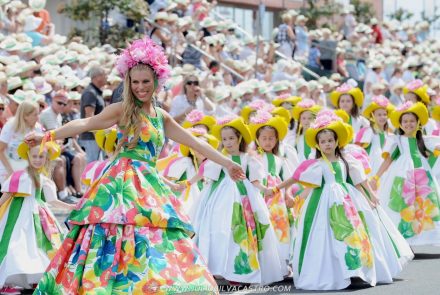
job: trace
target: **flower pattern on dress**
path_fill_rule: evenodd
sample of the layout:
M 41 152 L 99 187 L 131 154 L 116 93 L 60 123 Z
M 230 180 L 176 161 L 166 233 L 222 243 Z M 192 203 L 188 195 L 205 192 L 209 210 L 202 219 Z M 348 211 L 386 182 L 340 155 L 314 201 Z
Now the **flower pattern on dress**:
M 425 170 L 418 168 L 420 169 L 409 170 L 407 173 L 407 177 L 404 182 L 402 190 L 402 195 L 407 205 L 413 205 L 416 198 L 417 197 L 425 198 L 433 191 L 429 185 L 429 179 Z

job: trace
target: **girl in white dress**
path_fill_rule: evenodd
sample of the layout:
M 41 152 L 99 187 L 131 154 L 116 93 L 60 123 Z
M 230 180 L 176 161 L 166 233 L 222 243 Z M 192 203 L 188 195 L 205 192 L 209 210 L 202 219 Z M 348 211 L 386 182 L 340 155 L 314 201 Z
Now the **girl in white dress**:
M 189 216 L 191 221 L 193 221 L 200 202 L 201 192 L 204 185 L 202 178 L 197 176 L 206 159 L 204 156 L 184 145 L 180 145 L 180 150 L 182 157 L 177 157 L 171 161 L 163 172 L 164 177 L 172 181 L 172 183 L 182 187 L 171 187 L 175 192 L 176 196 L 180 196 L 183 210 Z M 191 133 L 200 140 L 206 141 L 215 149 L 217 149 L 219 144 L 218 140 L 213 136 L 208 134 L 205 129 L 197 128 L 189 128 Z
M 382 162 L 382 152 L 387 138 L 391 135 L 389 131 L 388 122 L 389 116 L 394 109 L 394 107 L 385 96 L 374 96 L 371 103 L 364 111 L 364 116 L 370 120 L 370 126 L 362 128 L 356 135 L 355 143 L 364 148 L 368 154 L 370 161 L 371 175 L 375 175 L 377 172 Z
M 422 102 L 413 103 L 408 101 L 391 114 L 391 121 L 394 127 L 399 130 L 399 135 L 389 137 L 383 151 L 384 160 L 373 180 L 374 186 L 379 186 L 378 195 L 389 216 L 410 245 L 423 245 L 440 244 L 440 188 L 427 159 L 431 153 L 437 154 L 440 147 L 439 137 L 422 137 L 421 127 L 428 122 L 428 111 Z M 380 186 L 378 184 L 380 178 Z
M 409 247 L 377 204 L 377 200 L 370 189 L 361 163 L 348 155 L 343 155 L 340 150 L 349 142 L 348 130 L 337 116 L 318 116 L 314 125 L 306 133 L 306 141 L 317 148 L 317 159 L 305 160 L 295 172 L 292 178 L 279 185 L 280 189 L 296 181 L 312 189 L 304 205 L 298 227 L 298 231 L 293 246 L 293 257 L 294 283 L 297 288 L 313 290 L 334 290 L 346 288 L 350 283 L 351 278 L 358 277 L 373 286 L 378 282 L 392 283 L 392 278 L 400 272 L 404 263 L 413 257 Z
M 224 153 L 230 156 L 232 160 L 242 166 L 247 175 L 247 179 L 235 183 L 228 175 L 221 166 L 209 161 L 204 165 L 202 174 L 208 183 L 202 191 L 201 202 L 194 221 L 194 226 L 196 234 L 195 240 L 202 255 L 206 260 L 209 270 L 214 276 L 221 277 L 229 281 L 244 283 L 267 284 L 282 280 L 286 270 L 282 268 L 277 249 L 277 238 L 270 222 L 269 213 L 260 191 L 267 195 L 272 194 L 272 189 L 262 186 L 262 174 L 263 168 L 257 160 L 246 153 L 246 145 L 252 141 L 251 135 L 242 118 L 233 116 L 217 120 L 217 124 L 213 129 L 213 134 L 221 141 Z
M 249 127 L 252 136 L 255 140 L 256 145 L 259 156 L 258 157 L 264 168 L 263 179 L 263 186 L 273 187 L 280 183 L 292 174 L 291 173 L 285 159 L 278 156 L 280 140 L 283 140 L 287 132 L 287 123 L 282 117 L 273 117 L 270 113 L 263 111 L 258 111 L 255 116 L 251 118 Z M 287 265 L 289 258 L 290 234 L 290 230 L 288 210 L 286 204 L 286 196 L 284 190 L 276 191 L 271 195 L 263 196 L 269 210 L 271 223 L 274 229 L 278 239 L 278 252 L 282 265 Z
M 18 155 L 28 163 L 28 169 L 14 172 L 2 185 L 2 195 L 0 202 L 0 288 L 15 286 L 29 288 L 39 282 L 54 255 L 60 246 L 65 232 L 60 226 L 47 204 L 54 205 L 61 208 L 72 210 L 73 206 L 57 200 L 55 183 L 47 176 L 50 161 L 58 157 L 61 149 L 54 143 L 46 143 L 43 151 L 40 155 L 40 146 L 29 148 L 28 144 L 23 143 L 18 146 Z

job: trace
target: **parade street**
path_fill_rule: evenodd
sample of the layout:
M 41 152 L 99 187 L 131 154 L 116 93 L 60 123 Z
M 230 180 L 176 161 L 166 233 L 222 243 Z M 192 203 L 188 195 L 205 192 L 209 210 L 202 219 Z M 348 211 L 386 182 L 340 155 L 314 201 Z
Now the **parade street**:
M 363 284 L 362 282 L 355 282 L 347 289 L 340 291 L 317 292 L 300 290 L 295 289 L 291 279 L 268 286 L 261 287 L 253 286 L 248 287 L 228 286 L 225 282 L 219 281 L 219 290 L 221 294 L 333 294 L 372 295 L 431 295 L 440 294 L 440 247 L 425 246 L 423 247 L 413 247 L 416 254 L 415 259 L 406 266 L 400 276 L 395 280 L 394 284 L 380 284 L 373 288 Z M 67 215 L 60 212 L 56 215 L 60 223 L 64 223 Z

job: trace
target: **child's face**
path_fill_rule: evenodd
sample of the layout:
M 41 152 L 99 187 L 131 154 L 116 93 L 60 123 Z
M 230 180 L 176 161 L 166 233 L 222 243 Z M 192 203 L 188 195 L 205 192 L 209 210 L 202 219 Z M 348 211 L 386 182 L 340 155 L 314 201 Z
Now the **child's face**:
M 387 111 L 383 109 L 377 109 L 377 110 L 373 112 L 373 113 L 375 120 L 379 126 L 384 126 L 386 123 L 388 119 Z
M 31 148 L 29 152 L 29 162 L 32 167 L 36 169 L 39 169 L 43 167 L 46 161 L 47 156 L 47 152 L 45 149 L 40 155 L 39 150 L 39 146 L 34 146 L 36 147 Z
M 418 98 L 416 94 L 412 92 L 408 92 L 404 97 L 405 97 L 405 101 L 412 101 L 410 102 L 416 103 L 418 100 Z
M 414 133 L 417 129 L 417 123 L 418 121 L 415 115 L 411 113 L 408 113 L 401 116 L 401 121 L 400 126 L 401 124 L 401 128 L 405 133 L 406 135 L 410 135 Z
M 272 153 L 274 148 L 275 147 L 278 140 L 276 132 L 273 128 L 262 128 L 259 133 L 258 140 L 260 146 L 265 152 Z
M 314 116 L 313 116 L 312 112 L 308 111 L 305 111 L 301 113 L 300 118 L 300 122 L 301 126 L 305 129 L 308 129 L 313 121 L 314 120 Z
M 323 132 L 318 135 L 318 145 L 321 151 L 325 154 L 332 154 L 335 152 L 336 148 L 336 140 L 333 133 L 331 132 Z
M 339 100 L 339 108 L 343 109 L 345 111 L 349 114 L 350 114 L 354 104 L 352 96 L 348 94 L 342 94 Z
M 229 154 L 231 154 L 239 152 L 239 139 L 236 134 L 234 130 L 230 128 L 223 128 L 221 131 L 222 144 Z

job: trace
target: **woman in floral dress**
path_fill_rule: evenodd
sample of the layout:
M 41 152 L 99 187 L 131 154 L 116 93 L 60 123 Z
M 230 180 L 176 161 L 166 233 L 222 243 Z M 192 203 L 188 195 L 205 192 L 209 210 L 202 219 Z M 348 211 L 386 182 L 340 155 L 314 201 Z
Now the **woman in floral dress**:
M 43 136 L 32 134 L 27 136 L 27 142 L 49 141 L 68 137 L 91 130 L 105 129 L 117 124 L 119 128 L 119 141 L 114 157 L 99 179 L 95 181 L 68 218 L 71 229 L 36 290 L 35 294 L 164 294 L 188 293 L 213 294 L 218 293 L 216 284 L 190 238 L 194 234 L 188 219 L 180 210 L 180 203 L 160 178 L 154 165 L 163 146 L 165 136 L 199 151 L 207 157 L 225 167 L 233 179 L 242 179 L 245 175 L 240 167 L 213 149 L 206 143 L 197 140 L 187 131 L 182 128 L 163 110 L 152 105 L 152 96 L 164 83 L 169 74 L 169 67 L 162 49 L 149 39 L 145 38 L 133 42 L 119 57 L 117 67 L 125 81 L 123 102 L 110 105 L 103 112 L 93 117 L 73 121 Z

